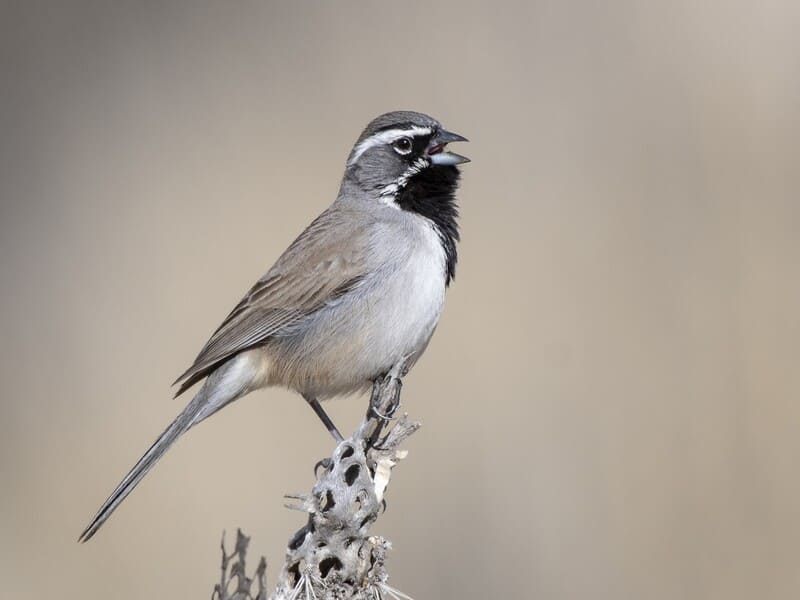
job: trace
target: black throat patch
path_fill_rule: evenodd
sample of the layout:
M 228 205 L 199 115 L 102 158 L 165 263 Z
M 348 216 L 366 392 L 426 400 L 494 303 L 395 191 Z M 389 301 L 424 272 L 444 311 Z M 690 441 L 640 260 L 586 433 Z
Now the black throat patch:
M 396 194 L 395 201 L 401 209 L 416 213 L 429 219 L 435 226 L 445 252 L 446 260 L 445 282 L 448 286 L 454 277 L 457 260 L 456 242 L 460 240 L 457 219 L 459 210 L 454 199 L 460 174 L 455 166 L 430 166 L 413 176 Z

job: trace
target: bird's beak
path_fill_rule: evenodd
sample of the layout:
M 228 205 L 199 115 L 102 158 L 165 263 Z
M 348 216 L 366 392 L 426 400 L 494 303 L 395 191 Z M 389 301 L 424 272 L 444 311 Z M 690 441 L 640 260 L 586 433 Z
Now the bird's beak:
M 445 151 L 446 145 L 451 142 L 469 141 L 465 137 L 458 134 L 441 129 L 432 138 L 427 149 L 428 156 L 432 164 L 442 166 L 452 166 L 468 162 L 470 162 L 470 159 L 455 153 Z

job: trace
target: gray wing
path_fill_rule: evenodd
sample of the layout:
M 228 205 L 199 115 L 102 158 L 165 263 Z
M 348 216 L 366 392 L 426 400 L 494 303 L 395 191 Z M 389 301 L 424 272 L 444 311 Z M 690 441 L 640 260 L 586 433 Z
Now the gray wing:
M 317 218 L 289 247 L 270 270 L 255 284 L 227 317 L 201 350 L 194 362 L 174 383 L 182 382 L 176 397 L 236 354 L 259 345 L 354 288 L 365 275 L 368 242 L 364 217 L 336 203 Z

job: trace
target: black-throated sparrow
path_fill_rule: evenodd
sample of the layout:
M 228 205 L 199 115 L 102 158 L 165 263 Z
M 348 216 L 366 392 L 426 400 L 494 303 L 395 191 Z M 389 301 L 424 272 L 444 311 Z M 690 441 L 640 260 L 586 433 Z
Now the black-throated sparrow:
M 460 165 L 469 159 L 447 151 L 446 144 L 467 139 L 444 129 L 438 121 L 421 113 L 401 111 L 384 114 L 368 124 L 350 153 L 337 199 L 288 248 L 269 271 L 248 292 L 206 343 L 190 368 L 178 378 L 178 395 L 205 377 L 204 384 L 191 401 L 124 478 L 79 537 L 82 542 L 91 538 L 117 507 L 181 434 L 233 401 L 254 390 L 271 385 L 282 385 L 301 393 L 337 440 L 343 439 L 318 402 L 325 398 L 362 391 L 403 360 L 409 368 L 427 347 L 441 313 L 446 288 L 455 274 L 458 234 L 455 198 Z

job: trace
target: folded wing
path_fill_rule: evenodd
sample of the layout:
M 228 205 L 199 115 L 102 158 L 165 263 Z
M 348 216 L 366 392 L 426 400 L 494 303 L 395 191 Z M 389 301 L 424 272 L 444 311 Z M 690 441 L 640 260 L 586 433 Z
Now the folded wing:
M 368 242 L 364 227 L 358 225 L 362 220 L 351 214 L 347 217 L 346 210 L 335 205 L 323 213 L 298 237 L 273 266 L 250 290 L 231 312 L 201 350 L 194 362 L 174 383 L 182 382 L 176 397 L 238 353 L 262 344 L 334 300 L 351 291 L 362 281 L 365 273 Z

